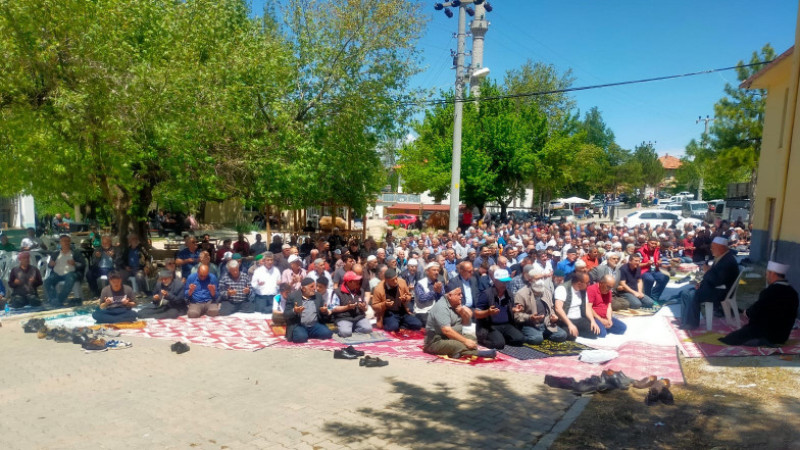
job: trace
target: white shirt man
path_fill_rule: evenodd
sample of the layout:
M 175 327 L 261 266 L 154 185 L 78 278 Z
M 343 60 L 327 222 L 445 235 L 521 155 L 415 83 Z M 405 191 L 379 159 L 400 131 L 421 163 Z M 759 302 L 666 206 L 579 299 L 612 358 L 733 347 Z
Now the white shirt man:
M 266 266 L 267 262 L 263 265 L 261 265 L 255 270 L 251 279 L 251 285 L 256 295 L 265 296 L 273 296 L 278 294 L 278 288 L 281 278 L 281 273 L 278 268 L 272 265 L 272 258 L 269 258 L 269 268 Z

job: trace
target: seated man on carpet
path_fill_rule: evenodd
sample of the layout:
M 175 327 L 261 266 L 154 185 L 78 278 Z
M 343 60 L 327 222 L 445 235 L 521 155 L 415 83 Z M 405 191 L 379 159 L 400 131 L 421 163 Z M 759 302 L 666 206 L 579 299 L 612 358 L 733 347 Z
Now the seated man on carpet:
M 750 322 L 719 340 L 729 345 L 760 346 L 772 346 L 784 344 L 788 339 L 794 325 L 799 302 L 797 291 L 785 280 L 790 266 L 771 261 L 767 265 L 766 279 L 769 284 L 759 295 L 758 301 L 745 311 L 744 316 L 748 318 Z
M 462 356 L 473 356 L 494 357 L 496 354 L 494 350 L 487 351 L 478 351 L 476 339 L 462 334 L 463 326 L 471 323 L 472 310 L 462 305 L 460 287 L 455 287 L 444 296 L 438 299 L 430 310 L 426 326 L 426 334 L 423 347 L 424 352 L 435 355 L 446 355 L 452 358 L 458 358 Z
M 106 284 L 102 278 L 107 279 L 109 273 L 114 270 L 115 264 L 118 258 L 118 248 L 113 245 L 111 236 L 107 235 L 102 235 L 100 245 L 95 247 L 93 252 L 89 269 L 88 269 L 86 278 L 92 294 L 99 297 L 101 288 Z
M 377 285 L 373 293 L 372 307 L 375 312 L 378 327 L 390 332 L 397 331 L 401 328 L 412 330 L 418 330 L 422 328 L 422 322 L 414 316 L 409 307 L 412 297 L 406 282 L 398 276 L 396 269 L 388 268 L 384 275 L 384 280 Z
M 152 304 L 144 307 L 138 312 L 139 318 L 168 319 L 174 319 L 187 314 L 187 307 L 184 295 L 184 287 L 181 279 L 176 278 L 175 272 L 167 269 L 161 269 L 159 273 L 159 279 L 154 288 L 152 299 Z
M 682 291 L 680 301 L 682 306 L 681 313 L 681 329 L 692 330 L 699 327 L 701 302 L 712 302 L 716 305 L 720 304 L 738 277 L 739 273 L 738 263 L 728 246 L 728 239 L 718 236 L 713 239 L 711 246 L 711 252 L 714 258 L 712 265 L 703 276 L 702 280 L 696 288 Z
M 9 276 L 10 298 L 10 307 L 17 308 L 21 308 L 27 306 L 36 307 L 42 305 L 37 293 L 37 288 L 43 284 L 41 274 L 38 268 L 30 264 L 30 252 L 24 251 L 17 255 L 19 266 L 12 268 Z M 0 300 L 3 296 L 4 292 L 0 292 Z
M 615 282 L 614 276 L 609 274 L 600 279 L 598 283 L 591 285 L 587 288 L 587 297 L 590 305 L 593 318 L 599 329 L 599 337 L 604 338 L 608 333 L 615 334 L 624 334 L 627 328 L 625 324 L 613 315 L 611 304 Z
M 514 312 L 515 323 L 520 327 L 526 343 L 535 345 L 540 344 L 546 339 L 556 342 L 564 342 L 567 338 L 567 332 L 557 326 L 558 318 L 555 312 L 552 294 L 546 285 L 549 281 L 549 273 L 539 265 L 534 265 L 532 269 L 525 275 L 530 282 L 514 296 L 514 304 L 523 306 Z
M 582 272 L 574 275 L 571 280 L 556 288 L 554 295 L 555 301 L 555 308 L 556 314 L 559 318 L 560 325 L 567 328 L 570 338 L 573 339 L 579 336 L 587 338 L 595 338 L 599 331 L 598 325 L 594 322 L 591 307 L 586 297 L 586 291 L 589 281 L 589 275 Z
M 524 341 L 524 337 L 521 331 L 515 327 L 513 322 L 514 314 L 523 310 L 523 305 L 514 305 L 514 300 L 507 288 L 507 283 L 512 281 L 506 269 L 495 269 L 494 274 L 494 285 L 488 288 L 480 294 L 474 313 L 476 321 L 476 332 L 479 344 L 492 349 L 503 349 L 505 345 L 520 346 Z
M 362 333 L 369 333 L 373 330 L 369 319 L 366 318 L 367 305 L 361 288 L 362 284 L 362 277 L 353 271 L 345 273 L 342 286 L 334 292 L 330 303 L 333 307 L 332 312 L 334 320 L 337 326 L 339 336 L 346 338 L 352 336 L 353 332 Z
M 284 313 L 286 325 L 286 340 L 295 343 L 306 343 L 309 338 L 326 340 L 331 338 L 333 333 L 323 322 L 323 317 L 330 314 L 322 299 L 316 292 L 315 281 L 305 276 L 300 282 L 301 288 L 295 291 L 287 298 Z
M 197 318 L 205 314 L 209 316 L 218 316 L 220 311 L 220 305 L 217 301 L 218 297 L 218 281 L 216 277 L 209 272 L 209 267 L 204 264 L 200 264 L 196 273 L 190 274 L 186 281 L 184 294 L 188 304 L 188 311 L 187 313 L 189 318 Z
M 220 280 L 220 315 L 225 316 L 238 312 L 245 313 L 251 313 L 255 312 L 254 304 L 250 297 L 250 278 L 248 273 L 240 270 L 239 260 L 231 260 L 226 264 L 227 270 Z
M 642 257 L 637 252 L 629 257 L 628 263 L 622 266 L 619 271 L 619 282 L 617 286 L 617 291 L 620 295 L 627 303 L 630 309 L 638 309 L 642 307 L 649 308 L 653 306 L 655 302 L 648 296 L 644 292 L 642 274 L 640 267 Z
M 100 303 L 92 315 L 96 322 L 101 324 L 110 323 L 133 322 L 137 320 L 137 313 L 131 309 L 136 306 L 133 290 L 130 286 L 122 284 L 122 274 L 118 271 L 112 272 L 109 276 L 109 285 L 102 289 L 100 297 Z

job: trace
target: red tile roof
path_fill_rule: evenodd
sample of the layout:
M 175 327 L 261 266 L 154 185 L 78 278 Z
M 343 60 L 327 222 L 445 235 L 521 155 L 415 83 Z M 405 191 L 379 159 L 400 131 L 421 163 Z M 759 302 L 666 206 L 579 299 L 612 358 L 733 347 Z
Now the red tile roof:
M 665 170 L 672 170 L 680 168 L 682 164 L 679 158 L 677 158 L 668 154 L 658 158 L 660 163 Z

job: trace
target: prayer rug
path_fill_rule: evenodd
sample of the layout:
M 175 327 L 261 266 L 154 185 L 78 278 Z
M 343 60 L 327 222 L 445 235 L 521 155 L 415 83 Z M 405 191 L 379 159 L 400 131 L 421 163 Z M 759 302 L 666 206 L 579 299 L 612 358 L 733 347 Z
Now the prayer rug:
M 382 331 L 379 330 L 375 330 L 369 333 L 353 333 L 352 336 L 345 338 L 335 334 L 332 339 L 344 345 L 357 345 L 371 343 L 390 341 L 392 339 Z
M 572 341 L 559 342 L 555 342 L 548 340 L 544 340 L 541 344 L 535 345 L 525 343 L 524 346 L 525 346 L 545 354 L 548 356 L 573 356 L 577 355 L 582 351 L 592 349 L 592 347 Z
M 426 333 L 422 330 L 412 330 L 400 329 L 399 331 L 391 332 L 386 332 L 391 338 L 403 341 L 406 340 L 424 340 Z
M 267 319 L 267 323 L 271 330 L 274 335 L 282 337 L 285 336 L 286 332 L 286 327 L 283 325 L 275 325 L 272 321 L 272 320 Z
M 663 307 L 659 304 L 649 308 L 627 309 L 618 311 L 614 311 L 613 314 L 619 316 L 631 317 L 644 316 L 651 316 L 656 314 Z
M 550 355 L 541 352 L 529 347 L 522 346 L 520 347 L 506 346 L 501 350 L 497 351 L 514 358 L 518 360 L 531 360 L 545 358 L 549 357 Z
M 96 325 L 89 327 L 95 330 L 102 328 L 117 329 L 117 330 L 128 329 L 142 329 L 147 326 L 147 322 L 143 320 L 133 322 L 124 322 L 109 324 L 102 324 Z
M 435 355 L 438 360 L 463 364 L 472 366 L 482 364 L 493 363 L 497 363 L 505 360 L 499 357 L 489 358 L 474 356 L 463 356 L 459 358 L 452 358 L 447 355 Z
M 638 379 L 651 375 L 670 379 L 673 383 L 683 383 L 684 379 L 675 346 L 660 346 L 636 342 L 627 342 L 616 349 L 619 356 L 611 361 L 601 364 L 593 364 L 581 362 L 578 356 L 551 357 L 533 360 L 519 360 L 512 358 L 506 358 L 502 361 L 491 366 L 493 370 L 504 370 L 522 373 L 535 373 L 533 374 L 573 377 L 580 379 L 599 374 L 602 370 L 609 369 L 622 371 L 629 377 Z
M 148 320 L 144 328 L 136 329 L 123 329 L 119 331 L 123 334 L 129 336 L 147 337 L 172 341 L 182 341 L 204 346 L 225 349 L 256 351 L 279 342 L 270 329 L 266 321 L 261 318 L 223 317 L 225 316 L 212 317 L 204 316 L 193 320 L 183 316 L 176 319 Z
M 684 356 L 689 358 L 708 357 L 769 356 L 767 355 L 782 354 L 787 355 L 800 354 L 800 329 L 792 329 L 788 342 L 779 347 L 762 346 L 764 347 L 730 346 L 717 340 L 735 329 L 729 325 L 721 318 L 714 318 L 711 331 L 705 331 L 705 321 L 701 320 L 701 327 L 695 330 L 688 331 L 679 329 L 680 322 L 670 317 L 664 317 L 678 341 L 680 349 Z M 743 323 L 747 320 L 742 317 Z

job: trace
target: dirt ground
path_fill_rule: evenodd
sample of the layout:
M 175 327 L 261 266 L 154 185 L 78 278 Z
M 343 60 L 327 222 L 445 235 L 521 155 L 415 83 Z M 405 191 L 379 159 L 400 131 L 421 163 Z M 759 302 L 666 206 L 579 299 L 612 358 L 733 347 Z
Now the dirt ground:
M 559 449 L 586 448 L 633 448 L 642 449 L 703 448 L 726 449 L 749 448 L 780 449 L 800 449 L 800 357 L 746 357 L 702 359 L 698 358 L 681 360 L 687 383 L 672 387 L 676 405 L 669 406 L 661 404 L 649 407 L 644 404 L 645 390 L 616 391 L 595 395 L 581 415 L 566 432 L 561 435 L 552 448 Z

